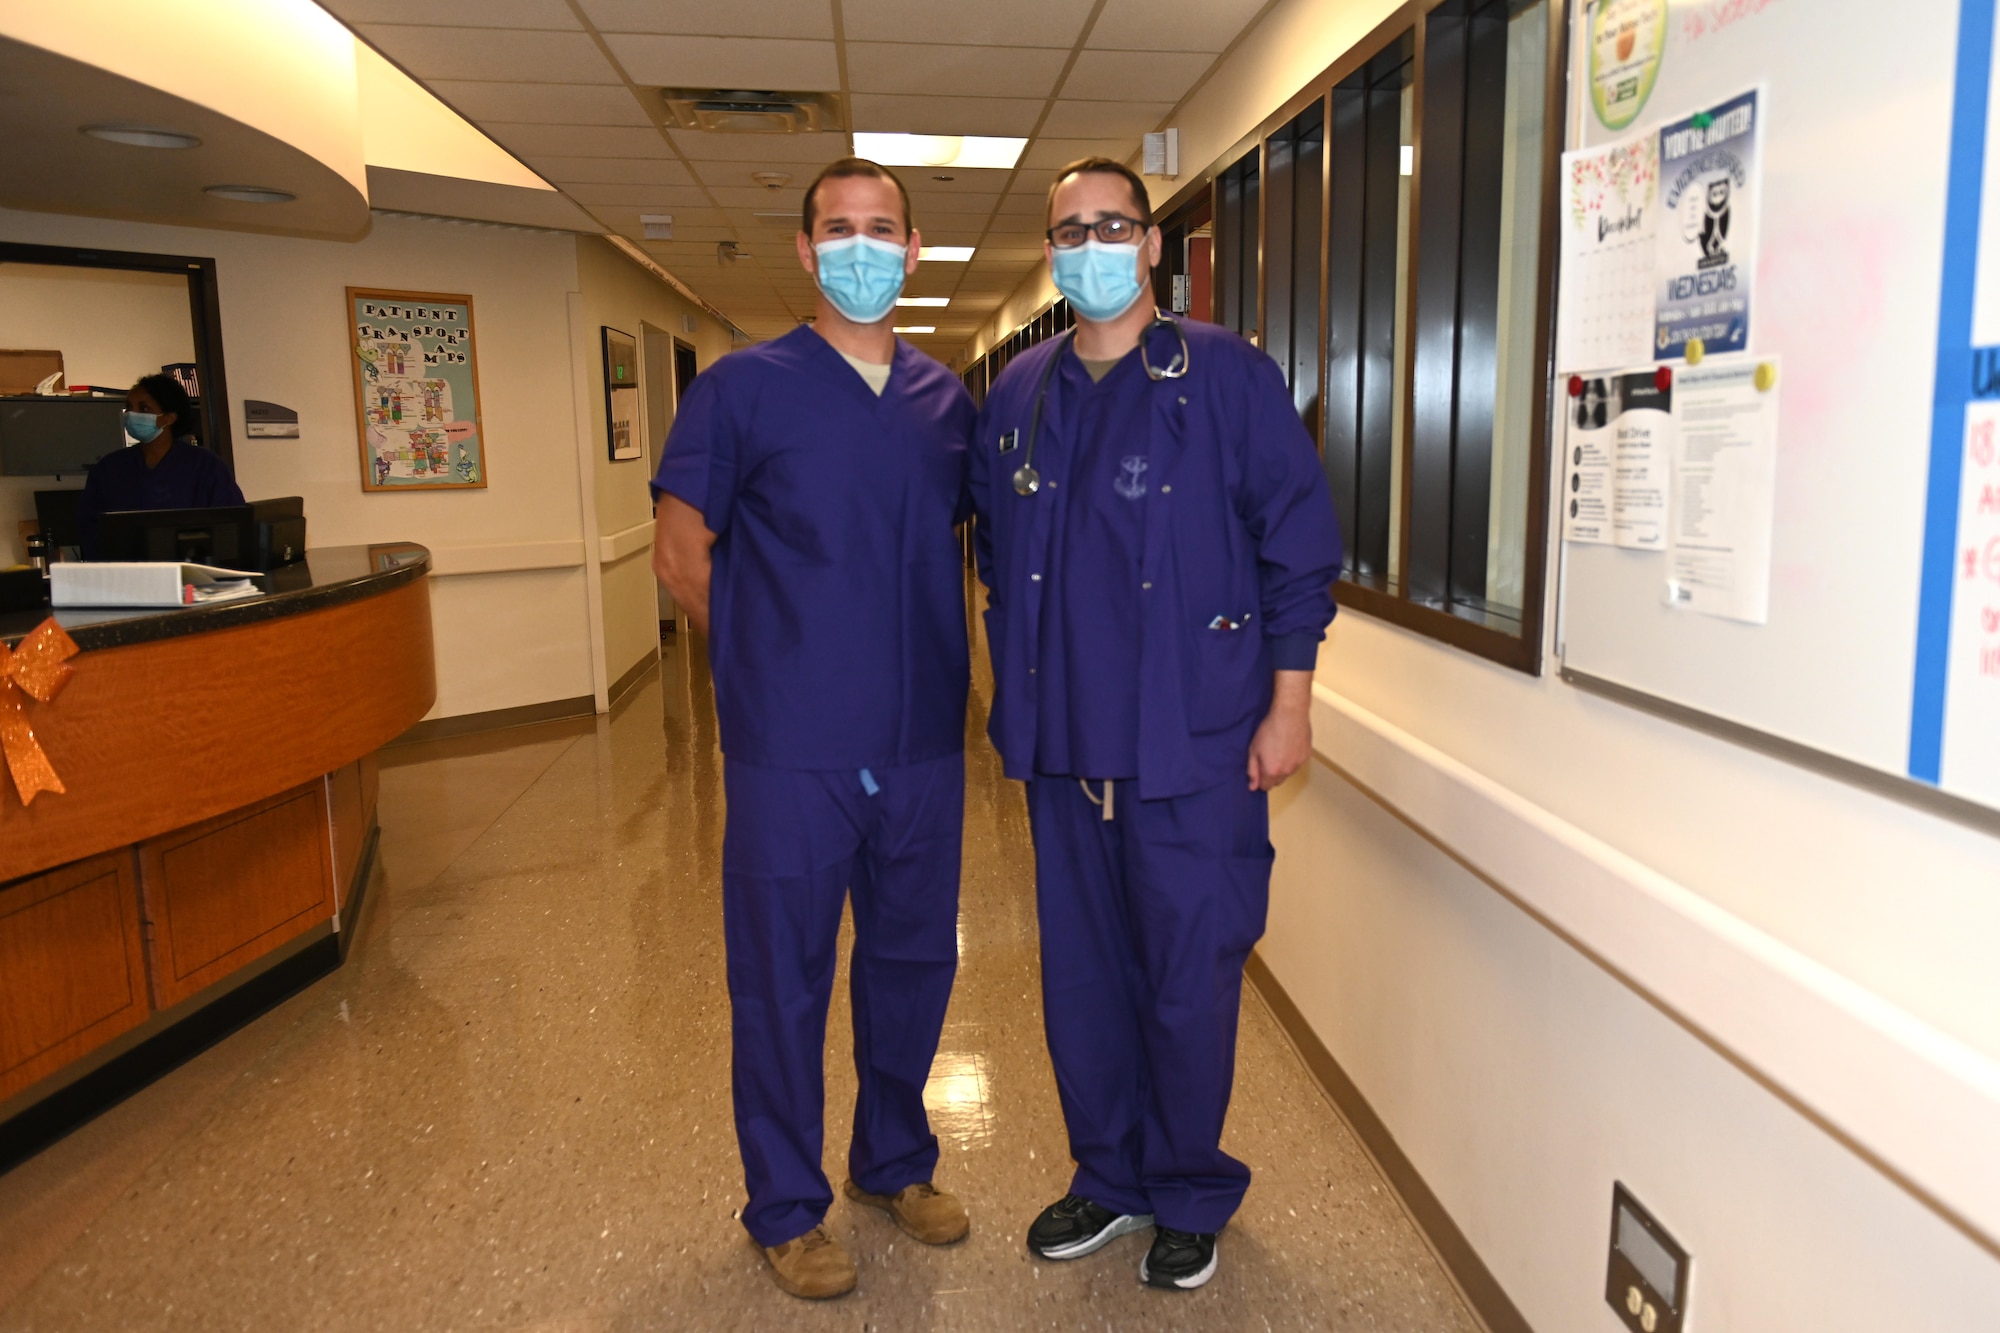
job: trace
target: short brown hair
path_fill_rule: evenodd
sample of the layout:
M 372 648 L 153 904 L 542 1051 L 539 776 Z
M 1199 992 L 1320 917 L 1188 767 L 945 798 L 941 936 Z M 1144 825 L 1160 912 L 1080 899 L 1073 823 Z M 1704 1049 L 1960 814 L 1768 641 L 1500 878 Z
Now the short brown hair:
M 805 191 L 802 213 L 803 232 L 810 238 L 816 219 L 816 191 L 824 181 L 836 178 L 875 178 L 885 180 L 895 185 L 902 203 L 906 234 L 912 227 L 911 205 L 907 189 L 898 177 L 886 167 L 867 159 L 850 156 L 834 161 L 821 170 Z
M 1053 206 L 1055 195 L 1060 186 L 1073 176 L 1095 173 L 1116 175 L 1123 178 L 1130 188 L 1138 220 L 1150 227 L 1152 218 L 1148 193 L 1142 179 L 1126 165 L 1103 156 L 1091 156 L 1072 162 L 1057 173 L 1049 189 L 1047 211 L 1049 224 L 1054 225 Z

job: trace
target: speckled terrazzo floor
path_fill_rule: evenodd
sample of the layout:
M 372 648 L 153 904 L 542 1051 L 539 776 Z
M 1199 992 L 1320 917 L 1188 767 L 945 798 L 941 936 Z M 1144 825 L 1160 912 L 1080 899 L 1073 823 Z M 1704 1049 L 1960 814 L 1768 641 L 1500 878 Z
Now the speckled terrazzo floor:
M 1220 1275 L 1197 1294 L 1160 1294 L 1137 1285 L 1142 1235 L 1068 1265 L 1032 1261 L 1020 1237 L 1037 1209 L 1063 1191 L 1069 1171 L 1053 1080 L 1041 1041 L 1031 871 L 1022 797 L 982 738 L 970 748 L 961 971 L 930 1092 L 944 1154 L 938 1181 L 968 1201 L 975 1231 L 961 1246 L 932 1251 L 905 1239 L 879 1214 L 837 1203 L 828 1221 L 862 1266 L 857 1293 L 814 1306 L 777 1293 L 734 1219 L 741 1186 L 729 1117 L 727 1019 L 716 870 L 722 822 L 720 764 L 702 665 L 674 650 L 610 718 L 402 748 L 384 755 L 381 853 L 359 939 L 345 967 L 0 1180 L 0 1330 L 487 1329 L 572 1333 L 635 1329 L 1476 1329 L 1438 1265 L 1257 999 L 1246 998 L 1237 1089 L 1225 1142 L 1258 1173 L 1242 1214 L 1222 1238 Z M 854 1083 L 843 977 L 837 985 L 829 1049 L 828 1174 L 840 1181 Z

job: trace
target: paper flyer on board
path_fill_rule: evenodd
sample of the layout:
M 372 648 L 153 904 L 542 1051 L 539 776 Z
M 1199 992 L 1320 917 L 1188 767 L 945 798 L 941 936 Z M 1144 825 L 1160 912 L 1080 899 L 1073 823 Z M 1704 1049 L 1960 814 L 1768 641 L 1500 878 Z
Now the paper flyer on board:
M 1674 424 L 1671 381 L 1662 371 L 1648 369 L 1615 375 L 1577 377 L 1569 411 L 1565 462 L 1564 539 L 1641 550 L 1665 550 Z
M 2000 801 L 2000 717 L 2000 401 L 1988 399 L 1968 404 L 1961 466 L 1954 584 L 1951 602 L 1942 757 L 1943 775 L 1954 788 L 1982 799 Z
M 1756 89 L 1663 128 L 1659 132 L 1660 225 L 1657 229 L 1654 358 L 1699 360 L 1704 356 L 1749 350 L 1761 177 L 1761 94 Z
M 1776 360 L 1682 369 L 1675 380 L 1677 431 L 1674 449 L 1672 513 L 1667 598 L 1671 606 L 1755 624 L 1768 620 L 1776 477 L 1777 364 Z
M 1562 263 L 1558 300 L 1558 371 L 1641 364 L 1652 358 L 1659 207 L 1658 135 L 1648 132 L 1619 142 L 1562 155 L 1563 205 L 1560 218 Z

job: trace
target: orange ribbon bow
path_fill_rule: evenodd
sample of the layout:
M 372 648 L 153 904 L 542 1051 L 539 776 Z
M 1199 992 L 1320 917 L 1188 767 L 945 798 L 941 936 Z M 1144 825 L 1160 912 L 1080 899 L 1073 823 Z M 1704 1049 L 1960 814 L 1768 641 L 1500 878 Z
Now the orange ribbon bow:
M 36 796 L 45 791 L 61 794 L 66 790 L 35 736 L 22 696 L 23 692 L 46 704 L 60 693 L 75 671 L 66 661 L 80 651 L 63 629 L 50 617 L 12 650 L 0 644 L 0 746 L 24 806 L 31 805 Z

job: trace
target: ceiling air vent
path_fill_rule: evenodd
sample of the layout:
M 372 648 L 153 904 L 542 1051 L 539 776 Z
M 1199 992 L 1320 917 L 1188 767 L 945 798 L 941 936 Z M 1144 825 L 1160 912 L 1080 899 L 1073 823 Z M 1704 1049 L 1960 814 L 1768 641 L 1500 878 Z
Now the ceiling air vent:
M 844 110 L 838 93 L 802 93 L 767 91 L 666 88 L 660 90 L 671 126 L 678 129 L 728 133 L 763 134 L 795 134 L 846 130 Z

